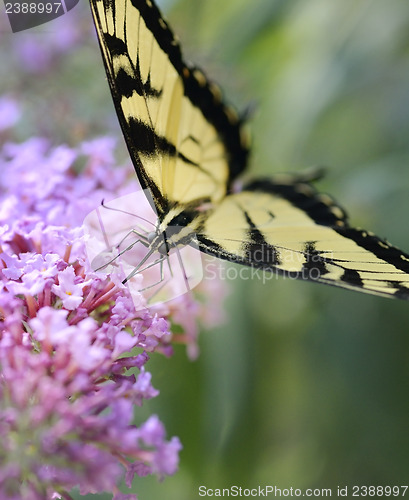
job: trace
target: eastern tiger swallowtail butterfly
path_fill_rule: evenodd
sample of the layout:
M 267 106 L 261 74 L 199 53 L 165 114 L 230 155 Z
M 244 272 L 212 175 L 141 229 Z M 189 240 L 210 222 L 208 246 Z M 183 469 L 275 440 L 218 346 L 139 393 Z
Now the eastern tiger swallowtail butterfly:
M 113 99 L 128 149 L 142 187 L 148 190 L 151 203 L 158 214 L 157 232 L 150 240 L 151 249 L 159 250 L 163 255 L 172 246 L 190 243 L 193 238 L 201 251 L 227 260 L 293 277 L 310 280 L 388 297 L 409 298 L 409 255 L 369 232 L 351 227 L 344 211 L 328 195 L 320 194 L 314 189 L 308 176 L 275 176 L 246 183 L 238 193 L 233 190 L 233 183 L 247 166 L 249 143 L 241 118 L 223 102 L 219 88 L 207 79 L 199 69 L 184 62 L 179 43 L 152 0 L 90 0 L 98 37 Z M 166 232 L 169 227 L 179 229 Z

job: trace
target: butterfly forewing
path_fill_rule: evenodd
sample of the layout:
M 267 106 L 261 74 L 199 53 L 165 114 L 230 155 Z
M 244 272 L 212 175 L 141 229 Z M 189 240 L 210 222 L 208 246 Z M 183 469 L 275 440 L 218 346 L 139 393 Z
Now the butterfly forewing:
M 149 0 L 91 0 L 91 6 L 114 100 L 124 134 L 141 183 L 150 190 L 160 217 L 165 208 L 175 203 L 186 204 L 195 199 L 218 203 L 225 195 L 235 170 L 240 171 L 244 167 L 247 151 L 240 143 L 244 141 L 238 120 L 221 102 L 218 94 L 198 70 L 187 67 L 182 60 L 179 46 L 157 9 Z M 202 102 L 211 102 L 211 111 L 206 117 Z M 229 124 L 227 135 L 218 129 L 218 123 Z

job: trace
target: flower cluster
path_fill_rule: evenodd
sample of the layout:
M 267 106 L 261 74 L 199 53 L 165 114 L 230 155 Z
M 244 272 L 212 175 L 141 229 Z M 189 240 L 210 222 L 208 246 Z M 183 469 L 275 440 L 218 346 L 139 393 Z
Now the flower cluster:
M 152 310 L 141 293 L 138 311 L 119 270 L 108 276 L 91 268 L 86 256 L 82 222 L 85 216 L 105 199 L 135 190 L 136 186 L 128 168 L 114 168 L 113 141 L 105 138 L 82 144 L 77 150 L 63 146 L 52 149 L 45 139 L 34 138 L 24 143 L 4 145 L 0 158 L 0 436 L 2 443 L 0 454 L 0 497 L 6 499 L 69 498 L 69 490 L 78 485 L 82 494 L 112 490 L 115 499 L 136 498 L 119 492 L 116 486 L 125 468 L 126 484 L 130 486 L 135 475 L 156 474 L 160 476 L 172 474 L 177 470 L 180 441 L 175 437 L 166 441 L 164 427 L 155 415 L 137 427 L 132 425 L 134 407 L 157 395 L 145 366 L 151 352 L 172 353 L 171 340 L 187 343 L 191 356 L 196 355 L 197 320 L 206 309 L 189 294 Z M 183 332 L 176 340 L 171 333 L 172 322 L 183 326 Z M 220 295 L 213 293 L 211 300 L 220 305 Z M 79 163 L 85 163 L 78 175 Z

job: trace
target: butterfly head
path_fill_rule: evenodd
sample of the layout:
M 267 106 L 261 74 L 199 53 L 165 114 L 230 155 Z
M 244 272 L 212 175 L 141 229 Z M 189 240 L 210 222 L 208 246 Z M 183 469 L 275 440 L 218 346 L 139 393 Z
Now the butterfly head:
M 172 248 L 188 245 L 195 239 L 195 232 L 199 226 L 198 222 L 200 218 L 200 212 L 187 208 L 183 206 L 177 205 L 170 210 L 159 224 L 155 232 L 149 233 L 148 238 L 151 248 L 163 255 L 167 255 Z

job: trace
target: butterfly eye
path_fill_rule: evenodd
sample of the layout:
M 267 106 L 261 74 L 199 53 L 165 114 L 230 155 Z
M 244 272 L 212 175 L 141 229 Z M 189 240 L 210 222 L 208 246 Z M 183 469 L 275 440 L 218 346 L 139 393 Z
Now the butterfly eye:
M 189 225 L 193 220 L 196 214 L 194 214 L 185 210 L 173 218 L 170 225 L 168 226 L 179 227 L 185 227 Z

